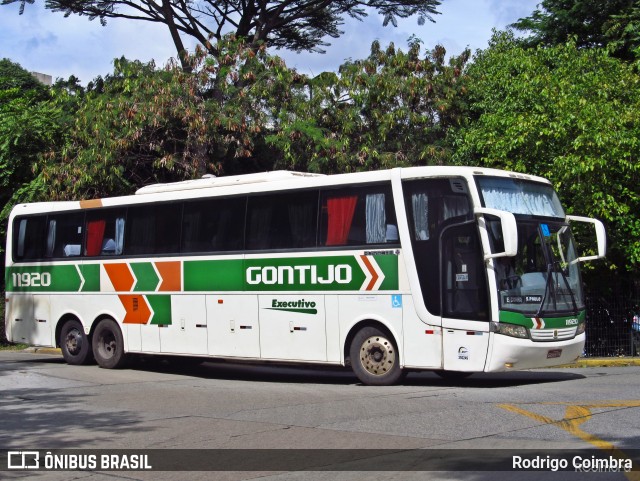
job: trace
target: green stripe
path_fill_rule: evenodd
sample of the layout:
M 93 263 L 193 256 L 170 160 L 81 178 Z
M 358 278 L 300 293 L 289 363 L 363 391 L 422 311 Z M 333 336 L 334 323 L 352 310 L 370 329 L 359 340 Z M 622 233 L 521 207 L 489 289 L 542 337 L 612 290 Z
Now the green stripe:
M 5 269 L 5 281 L 6 291 L 11 292 L 75 292 L 79 291 L 81 284 L 81 278 L 75 264 L 67 264 L 63 265 L 31 266 L 13 266 Z
M 243 262 L 241 258 L 234 260 L 185 261 L 183 264 L 184 280 L 184 291 L 242 291 L 244 286 L 243 279 Z
M 586 316 L 586 311 L 582 310 L 575 316 L 547 317 L 542 318 L 545 324 L 545 329 L 556 329 L 575 326 L 576 324 L 566 322 L 568 321 L 577 319 L 579 323 L 585 322 Z M 524 315 L 525 314 L 509 311 L 500 311 L 499 316 L 499 321 L 524 326 L 530 329 L 534 327 L 534 322 L 532 318 Z
M 82 288 L 82 292 L 100 292 L 100 264 L 90 264 L 81 266 L 81 271 L 85 281 Z
M 267 308 L 267 310 L 281 311 L 295 313 L 308 314 L 312 314 L 314 315 L 318 313 L 317 309 L 303 308 Z
M 151 263 L 147 262 L 143 262 L 141 263 L 130 263 L 130 266 L 137 280 L 135 285 L 133 291 L 137 292 L 146 291 L 155 291 L 159 283 L 160 279 Z
M 146 298 L 153 312 L 153 314 L 149 324 L 156 324 L 168 325 L 172 324 L 171 309 L 171 295 L 147 295 Z
M 359 291 L 366 288 L 365 281 L 371 273 L 360 265 L 358 255 L 340 255 L 294 258 L 253 258 L 249 259 L 183 260 L 184 292 L 267 291 Z M 75 264 L 35 266 L 13 266 L 5 269 L 6 290 L 10 292 L 79 292 L 100 292 L 100 263 L 80 265 L 84 284 Z M 384 277 L 378 291 L 393 291 L 399 288 L 398 255 L 375 255 L 368 257 L 374 267 L 383 272 Z M 155 292 L 160 280 L 151 262 L 134 262 L 129 264 L 137 281 L 133 289 L 134 292 Z

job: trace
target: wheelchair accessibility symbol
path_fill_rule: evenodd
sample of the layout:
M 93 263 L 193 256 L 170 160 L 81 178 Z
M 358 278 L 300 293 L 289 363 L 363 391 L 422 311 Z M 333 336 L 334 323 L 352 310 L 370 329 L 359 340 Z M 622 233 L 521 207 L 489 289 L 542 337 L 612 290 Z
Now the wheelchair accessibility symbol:
M 402 296 L 400 295 L 392 295 L 392 307 L 395 308 L 402 308 Z

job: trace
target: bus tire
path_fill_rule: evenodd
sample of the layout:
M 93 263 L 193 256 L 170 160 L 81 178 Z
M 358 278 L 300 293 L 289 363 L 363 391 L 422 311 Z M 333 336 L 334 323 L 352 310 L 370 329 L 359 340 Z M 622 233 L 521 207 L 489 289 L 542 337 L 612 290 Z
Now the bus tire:
M 91 363 L 94 359 L 90 340 L 85 334 L 82 324 L 77 319 L 70 319 L 64 323 L 60 331 L 59 338 L 59 344 L 65 361 L 71 365 L 82 365 Z
M 402 374 L 398 352 L 395 342 L 392 337 L 377 328 L 369 326 L 363 328 L 357 332 L 352 341 L 350 348 L 351 367 L 362 383 L 368 385 L 391 385 L 395 383 L 401 378 Z
M 112 369 L 123 368 L 127 361 L 127 355 L 125 355 L 123 337 L 121 331 L 117 323 L 111 319 L 103 319 L 98 323 L 93 334 L 92 344 L 94 357 L 101 368 Z

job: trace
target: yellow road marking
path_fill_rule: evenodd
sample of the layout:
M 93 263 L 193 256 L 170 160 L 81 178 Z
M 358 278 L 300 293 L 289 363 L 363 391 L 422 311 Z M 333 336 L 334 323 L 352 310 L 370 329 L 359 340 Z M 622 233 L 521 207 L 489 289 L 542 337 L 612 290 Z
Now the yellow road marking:
M 564 419 L 559 420 L 555 420 L 549 417 L 523 409 L 513 404 L 499 404 L 498 407 L 506 410 L 535 420 L 543 424 L 554 425 L 583 440 L 600 449 L 608 451 L 610 455 L 622 460 L 630 458 L 613 444 L 597 437 L 582 430 L 579 426 L 591 419 L 592 415 L 590 409 L 613 407 L 640 407 L 640 401 L 600 401 L 602 402 L 592 403 L 571 404 L 564 402 L 549 402 L 535 403 L 539 405 L 565 405 L 566 407 Z M 625 476 L 631 481 L 640 481 L 640 471 L 625 472 Z

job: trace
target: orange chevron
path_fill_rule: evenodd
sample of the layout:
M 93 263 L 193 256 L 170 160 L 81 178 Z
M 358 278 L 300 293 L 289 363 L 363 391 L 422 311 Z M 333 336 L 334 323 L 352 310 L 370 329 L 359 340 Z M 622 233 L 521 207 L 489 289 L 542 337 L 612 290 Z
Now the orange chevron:
M 130 291 L 134 284 L 135 280 L 127 264 L 125 263 L 117 263 L 113 264 L 104 264 L 105 270 L 114 288 L 117 292 Z
M 181 266 L 179 261 L 175 261 L 171 262 L 156 262 L 155 265 L 162 279 L 162 282 L 157 291 L 181 291 Z
M 367 256 L 362 255 L 361 258 L 367 268 L 372 276 L 372 278 L 369 284 L 367 285 L 366 290 L 372 290 L 374 287 L 379 278 L 379 276 L 376 271 L 373 267 L 370 261 L 367 257 Z
M 126 311 L 126 314 L 123 323 L 132 324 L 147 324 L 152 316 L 152 313 L 148 305 L 144 296 L 138 295 L 118 295 L 119 298 Z

